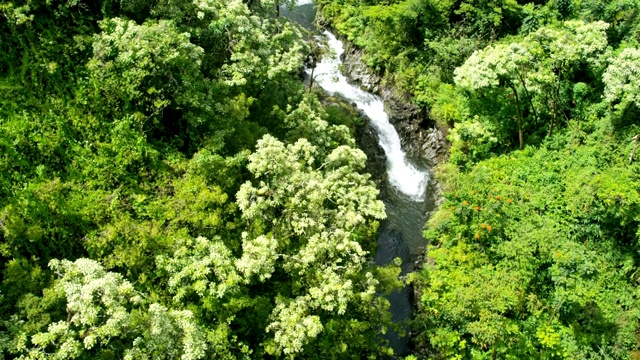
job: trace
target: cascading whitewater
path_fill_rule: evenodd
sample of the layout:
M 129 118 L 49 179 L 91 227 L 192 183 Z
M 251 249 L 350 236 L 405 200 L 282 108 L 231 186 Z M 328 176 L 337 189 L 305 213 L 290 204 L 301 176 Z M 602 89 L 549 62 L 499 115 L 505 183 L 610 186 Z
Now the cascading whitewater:
M 424 252 L 425 241 L 422 236 L 422 229 L 432 202 L 427 190 L 429 179 L 428 170 L 418 168 L 407 160 L 406 154 L 402 151 L 400 138 L 384 110 L 384 103 L 380 97 L 369 93 L 350 83 L 340 71 L 341 65 L 341 56 L 344 51 L 343 45 L 331 32 L 326 31 L 319 37 L 322 42 L 326 41 L 330 49 L 330 53 L 324 55 L 315 68 L 306 70 L 307 76 L 315 75 L 312 83 L 318 85 L 327 93 L 341 95 L 365 113 L 371 119 L 370 124 L 377 134 L 378 142 L 385 154 L 387 182 L 381 185 L 387 216 L 380 226 L 374 263 L 380 265 L 390 264 L 398 258 L 402 259 L 402 275 L 412 271 L 416 256 Z M 412 296 L 410 287 L 405 287 L 386 296 L 390 304 L 389 310 L 395 323 L 401 324 L 412 318 Z M 287 16 L 314 31 L 318 29 L 314 26 L 315 8 L 312 0 L 297 0 L 295 8 L 289 10 L 283 6 L 282 12 Z M 408 336 L 401 336 L 391 328 L 382 337 L 387 340 L 397 356 L 410 354 L 410 340 Z M 376 163 L 374 168 L 379 168 L 382 164 Z
M 356 104 L 357 108 L 361 110 L 367 115 L 378 132 L 379 144 L 384 151 L 387 159 L 387 173 L 390 184 L 396 189 L 416 201 L 423 201 L 429 177 L 427 172 L 421 171 L 408 161 L 404 152 L 401 148 L 399 135 L 389 120 L 389 116 L 384 112 L 384 103 L 380 97 L 369 93 L 348 82 L 346 77 L 340 73 L 341 62 L 340 58 L 344 50 L 343 44 L 331 32 L 323 31 L 332 52 L 324 55 L 314 70 L 314 82 L 331 94 L 339 94 Z M 311 76 L 311 69 L 306 69 L 307 74 Z M 305 0 L 299 0 L 298 5 L 303 4 Z

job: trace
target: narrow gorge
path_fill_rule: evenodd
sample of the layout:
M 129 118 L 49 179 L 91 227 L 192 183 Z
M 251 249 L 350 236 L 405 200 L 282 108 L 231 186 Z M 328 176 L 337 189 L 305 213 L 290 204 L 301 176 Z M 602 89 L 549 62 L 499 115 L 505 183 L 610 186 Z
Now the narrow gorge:
M 391 120 L 391 113 L 412 117 L 412 104 L 403 104 L 397 99 L 392 99 L 392 90 L 378 85 L 379 79 L 372 85 L 372 76 L 367 74 L 363 64 L 358 64 L 358 59 L 352 59 L 348 66 L 351 71 L 358 72 L 358 79 L 354 80 L 343 74 L 345 67 L 345 44 L 328 30 L 314 28 L 315 8 L 311 0 L 299 0 L 295 9 L 291 12 L 284 11 L 285 15 L 297 21 L 312 31 L 321 32 L 315 39 L 326 47 L 322 57 L 313 68 L 304 69 L 308 82 L 323 89 L 327 94 L 341 98 L 358 110 L 365 122 L 357 140 L 373 164 L 369 168 L 380 187 L 388 218 L 380 226 L 376 255 L 374 259 L 376 264 L 385 265 L 399 258 L 402 262 L 403 276 L 414 270 L 417 259 L 424 253 L 425 243 L 421 231 L 429 213 L 434 207 L 434 186 L 431 179 L 430 169 L 442 151 L 444 136 L 436 129 L 413 129 L 407 118 L 396 121 L 396 125 L 407 138 L 403 140 Z M 394 322 L 401 323 L 411 319 L 413 304 L 413 291 L 409 286 L 393 293 L 388 297 Z M 409 353 L 410 329 L 407 324 L 405 337 L 391 331 L 386 336 L 397 355 L 404 355 Z M 374 92 L 383 93 L 385 98 Z M 389 109 L 395 106 L 396 112 Z M 402 147 L 410 147 L 409 151 Z

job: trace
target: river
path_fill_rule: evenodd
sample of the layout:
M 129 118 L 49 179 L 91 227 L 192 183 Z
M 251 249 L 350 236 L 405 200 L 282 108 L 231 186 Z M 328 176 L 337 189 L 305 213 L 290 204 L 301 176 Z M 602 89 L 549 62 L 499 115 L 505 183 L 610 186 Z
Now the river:
M 356 84 L 351 83 L 340 71 L 344 49 L 342 42 L 326 29 L 318 36 L 321 43 L 326 43 L 330 50 L 323 57 L 313 70 L 314 84 L 332 95 L 338 94 L 354 105 L 367 116 L 376 133 L 379 147 L 384 151 L 386 160 L 384 165 L 386 172 L 381 191 L 386 208 L 387 219 L 381 223 L 376 254 L 374 260 L 377 265 L 386 265 L 398 257 L 403 261 L 402 269 L 404 275 L 412 270 L 416 257 L 424 251 L 425 242 L 422 236 L 422 229 L 427 217 L 427 191 L 430 179 L 428 169 L 419 167 L 420 162 L 407 157 L 398 133 L 391 123 L 388 115 L 385 111 L 384 102 L 379 96 L 364 91 Z M 388 297 L 394 322 L 404 324 L 405 329 L 409 329 L 407 322 L 411 318 L 413 301 L 411 288 L 406 287 L 393 293 Z M 283 14 L 309 28 L 313 27 L 315 15 L 315 8 L 311 0 L 299 0 L 295 8 L 291 13 L 283 9 Z M 409 351 L 409 336 L 401 336 L 392 331 L 385 336 L 397 355 L 406 355 Z M 306 69 L 307 77 L 312 75 L 311 69 Z

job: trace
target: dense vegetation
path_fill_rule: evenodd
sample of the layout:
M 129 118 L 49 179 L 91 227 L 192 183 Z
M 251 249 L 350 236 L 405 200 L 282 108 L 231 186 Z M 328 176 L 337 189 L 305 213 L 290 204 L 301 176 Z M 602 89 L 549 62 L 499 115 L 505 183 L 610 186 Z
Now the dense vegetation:
M 299 27 L 277 16 L 277 1 L 204 0 L 200 1 L 133 0 L 129 1 L 19 0 L 0 2 L 0 353 L 7 358 L 40 359 L 190 359 L 291 358 L 375 358 L 389 351 L 380 335 L 390 324 L 387 301 L 377 295 L 398 286 L 398 267 L 380 268 L 370 264 L 378 221 L 386 216 L 370 176 L 362 172 L 366 156 L 353 145 L 354 113 L 335 102 L 322 106 L 316 94 L 307 92 L 299 75 L 309 48 Z
M 424 268 L 411 278 L 420 296 L 413 328 L 417 357 L 452 359 L 640 359 L 640 270 L 640 182 L 637 149 L 640 138 L 640 4 L 637 0 L 580 1 L 576 0 L 528 1 L 504 0 L 474 1 L 398 0 L 380 1 L 320 0 L 323 15 L 338 31 L 365 50 L 365 61 L 389 82 L 412 94 L 416 103 L 428 110 L 431 118 L 452 128 L 448 136 L 452 144 L 449 161 L 435 169 L 443 189 L 444 202 L 426 225 L 425 237 L 430 243 Z
M 387 299 L 377 296 L 400 286 L 399 267 L 370 265 L 379 221 L 385 218 L 384 206 L 364 168 L 366 157 L 354 144 L 355 113 L 304 88 L 299 72 L 311 48 L 302 29 L 279 16 L 279 6 L 293 3 L 287 0 L 121 0 L 0 0 L 0 351 L 4 357 L 28 359 L 380 358 L 391 352 L 381 336 L 391 325 Z M 412 332 L 416 358 L 457 359 L 640 359 L 640 152 L 640 2 L 636 0 L 558 0 L 529 2 L 512 0 L 318 0 L 322 15 L 335 29 L 365 51 L 365 61 L 389 83 L 405 91 L 439 123 L 450 128 L 450 160 L 435 169 L 445 198 L 424 229 L 429 244 L 423 269 L 409 277 L 419 296 Z

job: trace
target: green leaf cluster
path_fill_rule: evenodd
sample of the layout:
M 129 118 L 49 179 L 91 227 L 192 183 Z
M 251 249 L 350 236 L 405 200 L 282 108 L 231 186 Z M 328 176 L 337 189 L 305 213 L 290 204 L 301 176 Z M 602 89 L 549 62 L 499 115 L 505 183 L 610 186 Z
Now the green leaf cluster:
M 430 241 L 428 256 L 434 261 L 413 277 L 421 290 L 421 307 L 415 326 L 422 331 L 416 340 L 441 356 L 461 356 L 465 358 L 597 358 L 603 354 L 616 358 L 627 358 L 637 347 L 638 309 L 637 274 L 640 215 L 640 195 L 638 191 L 637 165 L 629 166 L 625 146 L 618 146 L 618 139 L 629 134 L 615 136 L 604 130 L 587 135 L 584 144 L 568 142 L 562 145 L 549 144 L 482 161 L 463 174 L 453 165 L 443 166 L 438 174 L 447 186 L 443 205 L 430 221 L 425 235 Z M 567 133 L 562 138 L 565 142 L 573 134 Z
M 355 115 L 339 106 L 324 108 L 317 94 L 306 91 L 300 75 L 308 51 L 303 29 L 278 15 L 279 5 L 291 5 L 291 1 L 109 1 L 0 1 L 0 189 L 0 353 L 3 357 L 26 359 L 130 359 L 349 358 L 376 357 L 391 351 L 379 335 L 391 324 L 387 300 L 376 295 L 400 286 L 398 267 L 378 268 L 370 263 L 378 222 L 386 216 L 377 190 L 363 168 L 367 157 L 354 146 Z
M 435 168 L 444 200 L 426 225 L 424 235 L 429 243 L 422 270 L 411 276 L 419 298 L 413 327 L 416 358 L 457 359 L 635 359 L 640 355 L 638 285 L 640 231 L 637 152 L 639 145 L 638 58 L 639 1 L 438 1 L 416 0 L 378 1 L 320 0 L 323 17 L 364 52 L 364 60 L 383 80 L 383 85 L 395 85 L 407 93 L 432 121 L 425 124 L 448 128 L 449 160 Z

